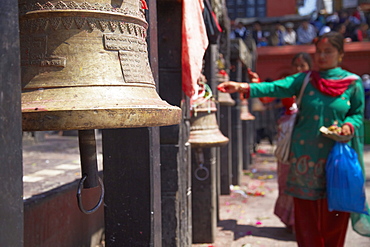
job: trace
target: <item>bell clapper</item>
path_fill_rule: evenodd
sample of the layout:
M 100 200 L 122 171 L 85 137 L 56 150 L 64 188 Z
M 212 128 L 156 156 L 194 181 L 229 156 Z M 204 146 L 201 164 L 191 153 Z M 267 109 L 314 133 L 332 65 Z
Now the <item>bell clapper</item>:
M 100 206 L 103 200 L 104 196 L 104 185 L 102 179 L 98 176 L 97 160 L 96 149 L 95 130 L 94 129 L 90 130 L 78 130 L 79 140 L 80 155 L 81 165 L 82 177 L 79 183 L 77 194 L 78 206 L 81 211 L 86 214 L 90 214 L 96 211 Z M 89 210 L 84 209 L 82 201 L 82 188 L 88 189 L 89 188 L 94 188 L 100 185 L 101 189 L 101 194 L 98 202 L 96 206 Z

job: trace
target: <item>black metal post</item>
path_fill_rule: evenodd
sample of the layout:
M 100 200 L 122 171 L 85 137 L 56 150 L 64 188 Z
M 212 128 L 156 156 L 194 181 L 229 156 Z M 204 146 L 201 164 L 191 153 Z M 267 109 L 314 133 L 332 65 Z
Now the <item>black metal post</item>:
M 230 194 L 230 186 L 232 183 L 232 146 L 233 140 L 231 128 L 231 105 L 222 105 L 220 102 L 219 113 L 219 122 L 220 130 L 225 136 L 229 138 L 229 143 L 226 145 L 220 148 L 220 195 L 226 195 Z M 230 20 L 227 14 L 226 2 L 224 0 L 222 3 L 222 18 L 219 22 L 223 30 L 220 37 L 219 48 L 220 52 L 223 56 L 225 60 L 225 69 L 228 74 L 230 71 L 230 49 L 231 45 L 230 36 L 231 29 Z
M 173 1 L 161 0 L 157 2 L 158 30 L 158 35 L 159 93 L 161 97 L 172 105 L 176 105 L 181 107 L 183 112 L 183 119 L 179 125 L 160 127 L 161 171 L 162 227 L 162 242 L 163 246 L 175 246 L 190 247 L 192 244 L 191 200 L 192 196 L 191 191 L 191 175 L 190 171 L 191 153 L 190 147 L 188 142 L 190 127 L 189 120 L 190 116 L 189 111 L 189 99 L 182 92 L 182 76 L 181 57 L 182 35 L 182 1 Z
M 103 130 L 103 149 L 104 181 L 106 193 L 105 200 L 105 234 L 107 247 L 136 246 L 146 246 L 162 247 L 162 230 L 161 201 L 160 190 L 161 192 L 159 127 L 146 128 Z M 148 41 L 149 59 L 154 79 L 158 85 L 157 13 L 157 6 L 155 0 L 147 1 L 148 7 L 147 20 L 149 24 L 148 35 Z
M 103 144 L 104 182 L 106 191 L 105 202 L 105 228 L 106 246 L 111 247 L 134 246 L 142 247 L 153 246 L 161 246 L 161 223 L 160 192 L 159 128 L 153 128 L 119 129 L 102 130 Z
M 211 88 L 213 94 L 216 99 L 217 93 L 217 85 L 218 85 L 216 76 L 217 70 L 216 62 L 218 53 L 218 44 L 209 44 L 205 54 L 205 66 L 204 73 L 207 79 L 207 83 Z M 215 157 L 210 157 L 211 159 L 215 159 L 215 165 L 214 169 L 215 169 L 216 179 L 215 183 L 216 187 L 215 189 L 216 193 L 216 213 L 217 221 L 219 221 L 219 199 L 221 187 L 220 176 L 220 168 L 221 164 L 220 159 L 220 148 L 216 146 L 215 151 Z M 220 110 L 218 105 L 217 118 L 218 124 L 220 121 Z M 209 205 L 212 206 L 214 205 Z
M 21 115 L 21 88 L 20 65 L 20 56 L 18 10 L 18 1 L 14 0 L 4 0 L 1 2 L 0 15 L 0 29 L 2 34 L 0 38 L 0 52 L 1 56 L 0 63 L 0 123 L 1 129 L 0 148 L 0 161 L 1 167 L 0 180 L 2 184 L 2 190 L 0 194 L 0 240 L 2 246 L 21 247 L 23 243 L 24 222 L 23 217 L 23 189 L 22 178 L 23 174 L 22 167 L 22 138 Z
M 242 130 L 242 125 L 240 117 L 240 98 L 238 93 L 233 93 L 235 94 L 231 94 L 232 98 L 235 100 L 236 104 L 231 110 L 232 128 L 232 185 L 239 185 L 241 180 L 242 170 L 243 165 Z M 239 60 L 232 60 L 231 63 L 235 69 L 233 73 L 231 73 L 230 78 L 233 80 L 241 82 L 242 80 L 242 69 L 243 63 Z
M 242 138 L 243 160 L 243 164 L 242 168 L 243 170 L 247 170 L 249 165 L 250 165 L 250 156 L 251 156 L 249 148 L 249 140 L 248 123 L 249 121 L 247 120 L 241 121 L 242 123 Z
M 231 106 L 224 106 L 220 105 L 220 112 L 219 116 L 220 122 L 220 131 L 230 140 L 228 144 L 220 148 L 220 195 L 230 195 L 230 186 L 232 183 L 232 146 L 233 140 L 232 142 L 231 115 Z
M 243 148 L 243 169 L 245 170 L 249 169 L 249 168 L 252 163 L 252 158 L 254 139 L 254 120 L 243 120 L 242 123 L 242 128 Z M 242 77 L 242 81 L 248 82 L 249 80 L 248 76 L 247 67 L 244 67 L 243 70 Z M 250 104 L 249 102 L 248 107 L 248 111 L 250 112 L 251 111 Z M 252 66 L 249 68 L 253 69 L 254 65 L 252 61 L 252 64 L 247 66 Z M 252 57 L 253 56 L 255 54 L 251 53 Z
M 217 220 L 216 197 L 217 197 L 216 190 L 216 163 L 215 156 L 216 148 L 205 148 L 200 150 L 192 149 L 192 189 L 193 193 L 192 202 L 192 215 L 193 243 L 213 243 L 216 236 Z

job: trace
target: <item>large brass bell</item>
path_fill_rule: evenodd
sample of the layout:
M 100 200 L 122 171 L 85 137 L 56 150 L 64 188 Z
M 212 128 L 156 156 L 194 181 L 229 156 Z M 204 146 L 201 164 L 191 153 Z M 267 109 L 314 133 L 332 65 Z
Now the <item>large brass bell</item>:
M 212 99 L 207 99 L 202 102 L 192 109 L 192 116 L 190 120 L 191 125 L 190 130 L 189 142 L 192 148 L 206 148 L 217 147 L 225 145 L 229 142 L 229 139 L 222 134 L 217 123 L 216 114 L 217 110 L 216 105 Z
M 23 130 L 28 131 L 55 130 L 120 128 L 158 126 L 178 124 L 181 118 L 181 109 L 173 106 L 162 100 L 157 93 L 148 59 L 146 39 L 147 24 L 144 11 L 139 0 L 97 0 L 93 1 L 79 0 L 69 1 L 47 0 L 19 0 L 22 74 L 22 106 Z
M 79 137 L 82 173 L 77 195 L 80 210 L 88 214 L 94 212 L 101 205 L 104 194 L 103 182 L 97 177 L 96 151 L 94 129 L 145 127 L 179 124 L 181 117 L 181 108 L 170 105 L 161 99 L 157 93 L 148 58 L 146 39 L 147 24 L 144 11 L 139 0 L 76 0 L 72 1 L 46 0 L 19 0 L 22 85 L 22 114 L 24 131 L 69 130 L 74 129 L 79 130 Z M 101 196 L 97 206 L 90 210 L 85 210 L 82 205 L 81 194 L 82 185 L 86 188 L 98 187 L 98 181 L 101 186 Z

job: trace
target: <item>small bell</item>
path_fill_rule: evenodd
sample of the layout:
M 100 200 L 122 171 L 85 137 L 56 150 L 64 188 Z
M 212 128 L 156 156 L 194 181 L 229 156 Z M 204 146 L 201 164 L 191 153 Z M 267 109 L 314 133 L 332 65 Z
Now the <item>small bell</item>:
M 229 93 L 225 93 L 218 91 L 218 103 L 219 101 L 220 105 L 225 106 L 234 106 L 235 104 L 235 100 L 232 99 Z
M 192 109 L 192 116 L 190 120 L 191 125 L 190 130 L 189 142 L 192 148 L 206 148 L 217 147 L 225 145 L 229 142 L 229 139 L 222 134 L 217 123 L 216 114 L 217 111 L 216 104 L 210 99 L 206 100 Z
M 240 103 L 240 119 L 243 120 L 255 120 L 255 116 L 252 115 L 249 111 L 248 103 L 247 99 L 242 99 Z

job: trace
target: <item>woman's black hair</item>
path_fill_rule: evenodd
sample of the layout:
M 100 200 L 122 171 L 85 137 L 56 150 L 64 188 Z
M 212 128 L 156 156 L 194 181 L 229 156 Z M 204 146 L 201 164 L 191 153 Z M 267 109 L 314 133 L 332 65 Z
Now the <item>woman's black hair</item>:
M 317 45 L 317 43 L 324 39 L 326 39 L 337 49 L 339 53 L 343 53 L 344 51 L 344 39 L 343 35 L 337 32 L 333 31 L 326 33 L 318 37 L 316 41 L 315 40 L 315 45 Z
M 297 53 L 292 59 L 291 64 L 292 64 L 299 58 L 303 59 L 308 65 L 309 67 L 309 69 L 311 69 L 313 64 L 311 56 L 308 53 L 304 52 L 299 52 L 301 53 Z

